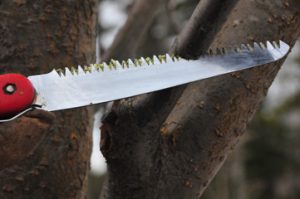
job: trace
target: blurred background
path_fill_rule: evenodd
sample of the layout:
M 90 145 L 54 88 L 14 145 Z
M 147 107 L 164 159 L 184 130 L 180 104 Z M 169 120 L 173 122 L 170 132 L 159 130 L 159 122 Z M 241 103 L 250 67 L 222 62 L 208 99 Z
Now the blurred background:
M 217 198 L 228 199 L 300 199 L 300 42 L 298 42 L 289 56 L 269 91 L 267 97 L 249 127 L 247 132 L 209 187 L 202 198 L 207 199 L 213 199 Z M 172 44 L 176 35 L 179 33 L 188 19 L 199 1 L 197 0 L 168 0 L 161 7 L 158 14 L 152 23 L 143 40 L 139 45 L 136 57 L 143 56 L 166 53 Z M 118 31 L 126 21 L 128 13 L 133 6 L 134 0 L 99 0 L 99 12 L 97 28 L 98 35 L 97 44 L 97 61 L 101 61 L 101 57 L 109 47 Z M 94 143 L 91 161 L 91 171 L 89 181 L 89 186 L 88 199 L 98 199 L 101 191 L 101 185 L 106 174 L 106 165 L 99 148 L 100 133 L 99 129 L 100 123 L 95 124 L 93 139 Z M 102 115 L 105 107 L 102 107 L 100 112 L 96 114 L 96 121 L 100 121 Z

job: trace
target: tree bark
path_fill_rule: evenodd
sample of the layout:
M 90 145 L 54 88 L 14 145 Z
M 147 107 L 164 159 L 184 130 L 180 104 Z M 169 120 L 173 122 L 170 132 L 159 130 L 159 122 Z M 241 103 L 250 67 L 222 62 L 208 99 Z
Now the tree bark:
M 164 0 L 137 0 L 130 11 L 127 19 L 124 25 L 120 30 L 116 36 L 110 48 L 107 50 L 103 56 L 103 61 L 108 61 L 112 58 L 120 60 L 124 59 L 128 59 L 130 57 L 134 57 L 139 46 L 141 42 L 145 37 L 145 33 L 149 30 L 150 25 L 153 21 L 159 12 L 159 9 Z M 101 131 L 101 144 L 100 142 L 101 151 L 105 153 L 106 148 L 109 141 L 109 136 L 105 131 Z M 109 195 L 108 191 L 109 181 L 110 180 L 106 179 L 103 185 L 100 198 L 105 199 Z M 105 177 L 109 179 L 109 176 Z M 98 107 L 95 108 L 98 109 Z
M 35 111 L 12 122 L 0 124 L 0 198 L 84 198 L 86 180 L 88 171 L 91 148 L 91 124 L 90 113 L 87 108 L 75 109 L 77 110 L 57 111 L 52 114 L 42 111 Z M 1 73 L 21 73 L 27 75 L 49 72 L 53 68 L 90 63 L 95 60 L 95 36 L 94 32 L 95 20 L 95 0 L 77 0 L 65 1 L 53 0 L 49 1 L 3 0 L 0 3 L 0 57 Z
M 283 61 L 232 74 L 154 93 L 124 100 L 114 103 L 112 110 L 105 119 L 101 128 L 103 134 L 105 138 L 102 143 L 102 151 L 107 160 L 110 180 L 108 186 L 108 198 L 112 199 L 139 198 L 199 198 L 222 165 L 227 156 L 235 147 L 266 93 L 281 66 Z M 176 49 L 178 54 L 187 57 L 195 57 L 209 48 L 233 46 L 254 41 L 282 40 L 293 46 L 300 33 L 300 5 L 295 1 L 272 0 L 260 1 L 239 0 L 236 5 L 233 1 L 213 1 L 215 5 L 207 6 L 211 9 L 215 8 L 216 13 L 207 12 L 203 13 L 203 9 L 196 9 L 187 27 L 178 38 Z M 206 20 L 198 20 L 203 18 L 211 19 L 209 29 L 203 32 L 201 23 L 207 24 Z M 200 1 L 199 6 L 203 3 L 209 1 Z M 202 22 L 196 26 L 192 25 L 197 23 Z M 211 17 L 214 13 L 216 18 Z

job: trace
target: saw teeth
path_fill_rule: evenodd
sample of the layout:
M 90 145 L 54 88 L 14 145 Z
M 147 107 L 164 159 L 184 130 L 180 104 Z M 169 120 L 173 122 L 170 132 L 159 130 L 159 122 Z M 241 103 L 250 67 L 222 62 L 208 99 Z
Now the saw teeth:
M 174 62 L 172 56 L 170 54 L 166 54 L 166 61 L 169 62 Z
M 123 68 L 123 69 L 132 67 L 138 67 L 150 65 L 149 66 L 159 63 L 164 64 L 162 63 L 167 63 L 171 61 L 175 62 L 180 60 L 181 58 L 175 55 L 172 55 L 167 54 L 163 55 L 153 56 L 153 58 L 148 57 L 144 58 L 144 57 L 132 59 L 124 60 L 120 62 L 116 60 L 112 59 L 108 63 L 104 62 L 99 64 L 84 65 L 84 66 L 77 69 L 73 67 L 68 68 L 68 72 L 66 68 L 65 71 L 69 74 L 69 70 L 70 71 L 72 75 L 81 74 L 83 74 L 95 72 L 100 72 L 105 70 L 105 68 L 106 68 L 110 70 L 116 70 L 119 68 Z M 63 70 L 61 69 L 56 69 L 58 70 L 60 74 L 64 74 Z
M 65 70 L 65 76 L 73 75 L 69 68 L 66 67 Z
M 116 64 L 117 69 L 123 68 L 122 67 L 122 65 L 121 64 L 117 59 Z
M 149 65 L 146 60 L 146 58 L 142 57 L 141 56 L 141 60 L 143 64 L 143 66 L 149 66 Z
M 99 63 L 101 64 L 97 64 L 97 70 L 98 68 L 100 72 L 101 69 L 102 73 L 104 71 L 104 67 L 105 67 L 104 63 Z
M 210 56 L 223 55 L 227 53 L 229 51 L 225 48 L 213 48 L 215 49 L 210 48 L 201 56 Z
M 225 48 L 220 48 L 220 52 L 223 56 L 224 55 L 227 53 L 227 49 Z
M 273 42 L 268 41 L 267 43 L 267 47 L 273 49 L 279 49 L 281 45 L 280 46 L 280 41 L 271 41 Z
M 64 76 L 64 70 L 60 68 L 56 69 L 55 70 L 59 76 Z
M 166 55 L 158 55 L 158 60 L 159 58 L 160 63 L 164 63 L 165 62 L 166 63 L 167 62 L 166 57 Z
M 248 51 L 248 49 L 246 45 L 245 44 L 241 44 L 241 47 L 240 48 L 242 53 L 245 49 L 246 50 Z
M 91 66 L 84 65 L 84 68 L 83 69 L 85 73 L 91 73 L 92 71 L 92 70 Z
M 154 64 L 154 60 L 149 57 L 147 57 L 146 56 L 145 61 L 147 64 L 148 65 Z
M 51 73 L 55 78 L 60 77 L 60 75 L 56 69 L 53 69 Z
M 275 48 L 280 48 L 280 43 L 276 41 L 273 41 L 272 43 Z
M 206 52 L 207 55 L 214 55 L 214 52 L 211 48 L 207 50 L 209 51 Z
M 174 54 L 171 54 L 171 58 L 173 62 L 179 61 L 180 59 L 180 57 Z
M 167 54 L 163 55 L 155 55 L 152 57 L 144 57 L 124 60 L 120 62 L 116 60 L 112 59 L 107 63 L 106 62 L 87 65 L 75 67 L 74 66 L 68 67 L 64 69 L 59 68 L 54 71 L 61 77 L 73 75 L 80 75 L 92 73 L 97 72 L 105 72 L 105 70 L 113 70 L 124 69 L 134 67 L 138 67 L 149 66 L 158 64 L 162 64 L 170 62 L 176 62 L 181 60 L 182 58 L 174 54 Z M 263 50 L 270 49 L 279 49 L 282 43 L 279 41 L 267 41 L 265 42 L 254 42 L 247 44 L 242 44 L 238 47 L 220 48 L 210 49 L 205 53 L 201 56 L 211 56 L 224 55 L 234 53 L 252 52 L 259 49 Z
M 85 73 L 82 67 L 79 65 L 77 71 L 79 72 L 77 74 L 81 75 L 79 74 L 85 74 Z
M 90 64 L 91 69 L 92 67 L 92 72 L 99 72 L 97 69 L 97 68 L 96 64 Z
M 266 43 L 262 42 L 260 42 L 259 45 L 261 49 L 266 49 L 267 48 Z
M 242 51 L 241 47 L 236 47 L 235 49 L 234 47 L 234 52 L 237 53 L 241 53 Z
M 253 52 L 254 50 L 254 43 L 253 45 L 247 44 L 246 46 L 249 52 Z
M 220 48 L 213 48 L 215 49 L 210 48 L 207 52 L 202 55 L 203 56 L 211 56 L 224 55 L 232 53 L 242 53 L 246 51 L 248 52 L 252 52 L 256 50 L 257 49 L 265 50 L 268 49 L 279 49 L 281 46 L 281 42 L 279 41 L 275 41 L 269 42 L 271 41 L 267 41 L 265 42 L 254 42 L 246 44 L 241 44 L 241 45 L 236 47 Z
M 130 66 L 135 66 L 134 61 L 133 63 L 132 59 L 128 59 L 128 67 L 126 68 L 130 68 Z
M 125 60 L 127 61 L 123 60 L 121 63 L 122 68 L 129 68 L 129 60 Z
M 270 41 L 267 41 L 267 48 L 270 49 L 274 49 L 274 47 Z
M 223 55 L 225 50 L 223 49 L 225 48 L 217 48 L 215 53 L 217 54 L 215 55 Z
M 153 57 L 153 62 L 156 63 L 160 63 L 159 59 L 155 54 Z
M 108 65 L 108 68 L 111 70 L 115 69 L 116 71 L 117 67 L 117 61 L 113 59 L 111 59 Z
M 73 66 L 71 66 L 70 70 L 72 75 L 74 75 L 78 74 L 78 69 L 77 69 Z
M 143 64 L 143 62 L 141 58 L 136 58 L 138 59 L 134 59 L 134 64 L 136 67 L 144 65 Z
M 259 43 L 255 42 L 254 41 L 253 48 L 256 49 L 260 49 L 260 47 Z

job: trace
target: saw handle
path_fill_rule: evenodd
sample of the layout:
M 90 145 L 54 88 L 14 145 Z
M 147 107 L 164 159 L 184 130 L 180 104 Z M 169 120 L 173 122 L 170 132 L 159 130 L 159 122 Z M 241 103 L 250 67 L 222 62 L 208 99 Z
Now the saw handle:
M 32 105 L 36 95 L 35 90 L 29 79 L 28 80 L 25 76 L 18 74 L 5 74 L 0 76 L 0 118 L 2 119 L 8 117 L 10 117 L 23 111 Z

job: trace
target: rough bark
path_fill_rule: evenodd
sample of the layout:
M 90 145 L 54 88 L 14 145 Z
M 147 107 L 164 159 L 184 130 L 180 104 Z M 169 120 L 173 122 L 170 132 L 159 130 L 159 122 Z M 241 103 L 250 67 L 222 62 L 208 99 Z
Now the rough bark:
M 250 199 L 248 189 L 246 189 L 246 182 L 244 166 L 244 159 L 245 155 L 243 148 L 243 142 L 245 141 L 244 136 L 239 144 L 231 154 L 230 154 L 220 170 L 208 187 L 201 198 L 202 199 L 213 199 L 217 198 L 228 199 Z
M 208 50 L 214 38 L 226 20 L 228 15 L 238 0 L 232 0 L 228 1 L 220 0 L 201 0 L 197 6 L 191 18 L 186 26 L 180 34 L 174 43 L 172 51 L 174 51 L 181 56 L 190 59 L 194 59 Z
M 87 108 L 73 110 L 59 111 L 52 114 L 41 111 L 35 111 L 12 122 L 0 124 L 0 189 L 0 198 L 82 198 L 84 193 L 91 149 L 91 141 L 89 112 Z M 0 5 L 0 69 L 1 73 L 17 72 L 26 75 L 49 72 L 53 68 L 89 63 L 95 60 L 95 36 L 94 32 L 95 18 L 95 0 L 73 0 L 69 1 L 49 0 L 44 1 L 8 0 L 1 0 Z
M 243 134 L 247 124 L 254 114 L 281 66 L 283 61 L 259 67 L 249 70 L 191 84 L 184 87 L 175 88 L 133 98 L 114 103 L 113 108 L 104 121 L 102 132 L 105 138 L 102 143 L 102 151 L 107 160 L 110 179 L 108 186 L 108 198 L 114 199 L 123 198 L 199 198 Z M 207 16 L 212 19 L 209 31 L 199 31 L 200 25 L 190 30 L 183 31 L 174 49 L 187 49 L 177 53 L 186 57 L 193 57 L 198 56 L 194 52 L 200 53 L 208 48 L 232 46 L 255 40 L 260 41 L 281 39 L 293 46 L 300 33 L 300 12 L 299 4 L 295 1 L 287 1 L 275 0 L 259 1 L 239 0 L 232 10 L 227 5 L 232 5 L 233 1 L 214 1 L 219 8 L 215 11 L 227 11 L 226 15 L 216 13 L 216 18 Z M 196 24 L 202 14 L 202 9 L 196 9 L 189 24 Z M 207 38 L 211 43 L 201 42 Z M 210 15 L 215 13 L 205 12 Z M 214 35 L 212 39 L 210 34 Z M 187 28 L 191 28 L 188 24 Z
M 120 60 L 130 58 L 128 57 L 134 56 L 138 47 L 145 36 L 145 34 L 149 28 L 155 17 L 159 13 L 159 9 L 164 0 L 137 0 L 134 4 L 123 27 L 119 31 L 111 46 L 105 53 L 103 57 L 103 61 L 108 61 L 113 58 Z M 102 147 L 101 151 L 105 153 L 105 148 L 107 145 L 107 140 L 109 143 L 109 138 L 105 131 L 101 131 L 101 140 L 100 147 Z M 107 198 L 108 194 L 108 184 L 109 180 L 106 179 L 103 185 L 100 198 L 102 199 Z M 106 178 L 109 178 L 108 175 Z

